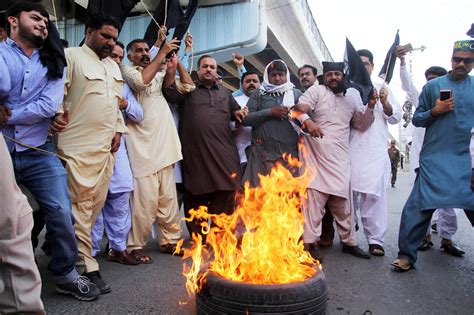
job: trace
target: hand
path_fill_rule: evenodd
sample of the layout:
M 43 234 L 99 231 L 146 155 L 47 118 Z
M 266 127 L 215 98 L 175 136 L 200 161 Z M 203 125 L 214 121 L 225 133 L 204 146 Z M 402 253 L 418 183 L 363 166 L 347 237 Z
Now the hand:
M 166 40 L 166 37 L 167 29 L 165 25 L 162 25 L 158 30 L 157 38 L 153 46 L 160 47 L 162 43 Z
M 232 55 L 233 57 L 233 61 L 234 65 L 238 68 L 240 68 L 244 66 L 244 61 L 245 59 L 243 55 L 237 53 L 233 53 Z
M 374 109 L 374 108 L 376 104 L 379 99 L 379 96 L 377 90 L 374 88 L 373 87 L 372 94 L 372 95 L 370 99 L 369 100 L 368 104 L 367 104 L 370 109 Z
M 324 134 L 322 128 L 315 124 L 315 122 L 310 119 L 307 119 L 303 124 L 303 128 L 305 132 L 309 133 L 312 137 L 318 137 L 323 138 Z
M 110 152 L 114 153 L 117 152 L 120 146 L 121 133 L 116 133 L 113 139 L 112 138 L 111 148 Z
M 185 50 L 186 52 L 190 52 L 192 50 L 193 44 L 193 38 L 190 32 L 189 31 L 186 33 L 185 40 Z
M 68 118 L 69 113 L 69 109 L 64 109 L 64 113 L 56 115 L 52 122 L 52 123 L 49 129 L 49 133 L 52 134 L 58 133 L 63 131 L 66 127 L 69 121 L 69 116 Z
M 3 105 L 0 105 L 0 125 L 7 123 L 8 120 L 11 116 L 11 110 Z
M 235 111 L 234 114 L 235 118 L 238 123 L 241 123 L 245 118 L 248 114 L 249 112 L 247 107 L 245 107 L 240 110 Z
M 379 99 L 382 104 L 382 105 L 387 106 L 389 105 L 388 100 L 388 94 L 389 94 L 387 90 L 383 87 L 380 90 L 379 95 Z
M 271 108 L 271 112 L 272 116 L 276 118 L 282 119 L 282 120 L 288 117 L 289 112 L 289 108 L 284 106 L 279 106 Z
M 122 97 L 123 98 L 119 98 L 118 106 L 119 104 L 119 109 L 123 110 L 127 108 L 128 104 L 128 100 L 127 99 Z
M 161 50 L 167 55 L 167 54 L 173 50 L 178 50 L 179 48 L 180 41 L 175 38 L 174 38 L 170 41 L 165 43 Z
M 404 48 L 404 47 L 399 45 L 396 49 L 396 55 L 400 60 L 401 61 L 401 65 L 405 65 L 405 58 L 406 52 Z
M 303 113 L 304 113 L 308 114 L 312 112 L 312 111 L 311 107 L 307 104 L 301 103 L 294 105 L 291 109 L 298 112 Z
M 434 117 L 450 112 L 454 110 L 454 99 L 452 98 L 442 101 L 438 98 L 436 101 L 435 105 L 431 112 L 432 116 Z
M 176 69 L 179 61 L 176 53 L 173 53 L 170 57 L 167 62 L 167 69 L 173 72 L 174 74 L 176 71 Z

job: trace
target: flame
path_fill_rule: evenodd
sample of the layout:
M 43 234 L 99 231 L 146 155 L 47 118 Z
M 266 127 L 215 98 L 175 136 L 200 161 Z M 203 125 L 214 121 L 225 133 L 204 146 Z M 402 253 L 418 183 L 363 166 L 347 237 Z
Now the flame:
M 208 213 L 206 207 L 202 206 L 197 209 L 192 209 L 189 217 L 184 220 L 202 219 L 202 230 L 206 237 L 206 245 L 202 246 L 202 239 L 201 235 L 192 234 L 192 247 L 184 249 L 184 256 L 183 273 L 186 278 L 186 287 L 189 294 L 199 292 L 208 272 L 212 271 L 223 277 L 234 281 L 261 284 L 277 284 L 304 281 L 316 272 L 315 265 L 321 266 L 318 261 L 313 259 L 308 252 L 304 251 L 302 237 L 303 231 L 303 214 L 300 210 L 310 178 L 307 169 L 301 177 L 293 177 L 290 171 L 278 162 L 267 177 L 260 175 L 260 187 L 250 188 L 247 182 L 244 186 L 244 192 L 237 196 L 238 205 L 232 215 L 221 214 L 217 215 Z M 294 167 L 299 167 L 301 162 L 287 155 L 288 164 Z M 189 257 L 193 260 L 191 265 L 186 263 Z M 213 222 L 212 226 L 208 224 L 209 219 Z

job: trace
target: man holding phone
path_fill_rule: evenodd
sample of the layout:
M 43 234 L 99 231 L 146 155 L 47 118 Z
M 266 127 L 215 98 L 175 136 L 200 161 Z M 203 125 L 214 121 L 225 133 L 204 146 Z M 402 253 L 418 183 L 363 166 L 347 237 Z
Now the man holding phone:
M 471 189 L 471 157 L 469 151 L 469 146 L 471 138 L 471 130 L 474 125 L 474 77 L 468 75 L 474 66 L 474 40 L 463 40 L 455 42 L 451 61 L 452 70 L 449 74 L 430 81 L 424 87 L 419 99 L 419 103 L 413 118 L 413 124 L 418 127 L 426 127 L 426 133 L 420 156 L 418 175 L 416 179 L 411 193 L 403 209 L 400 226 L 399 237 L 399 249 L 398 258 L 391 264 L 399 271 L 406 271 L 412 268 L 417 258 L 417 246 L 422 240 L 429 225 L 432 214 L 436 208 L 463 208 L 470 222 L 474 225 L 474 195 Z M 450 90 L 452 95 L 448 100 L 441 100 L 440 90 Z

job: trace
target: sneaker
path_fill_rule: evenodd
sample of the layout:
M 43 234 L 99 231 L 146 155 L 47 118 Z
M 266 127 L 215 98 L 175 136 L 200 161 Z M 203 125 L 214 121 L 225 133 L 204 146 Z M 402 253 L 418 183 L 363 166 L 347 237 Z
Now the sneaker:
M 66 284 L 56 284 L 56 291 L 62 294 L 68 294 L 74 296 L 76 299 L 84 301 L 91 301 L 97 298 L 101 293 L 100 291 L 94 283 L 90 282 L 88 278 L 83 276 L 79 276 L 78 278 L 71 282 Z
M 102 279 L 100 274 L 99 271 L 92 271 L 94 272 L 83 273 L 83 276 L 87 276 L 85 277 L 89 278 L 90 282 L 94 283 L 100 291 L 100 294 L 105 294 L 111 292 L 111 289 L 105 281 L 103 280 Z

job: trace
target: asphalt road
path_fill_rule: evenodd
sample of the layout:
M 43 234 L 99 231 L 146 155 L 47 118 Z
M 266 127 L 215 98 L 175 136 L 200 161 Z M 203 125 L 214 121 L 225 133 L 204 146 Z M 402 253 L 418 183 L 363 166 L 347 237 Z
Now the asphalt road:
M 323 266 L 329 290 L 328 314 L 474 314 L 474 231 L 462 212 L 458 217 L 459 228 L 453 240 L 467 252 L 463 258 L 452 257 L 440 250 L 440 240 L 435 233 L 433 239 L 435 246 L 430 250 L 420 253 L 416 269 L 402 274 L 391 271 L 390 262 L 396 258 L 398 229 L 401 210 L 410 190 L 408 183 L 408 176 L 404 173 L 400 173 L 396 188 L 388 188 L 389 204 L 389 227 L 386 237 L 386 257 L 373 257 L 368 260 L 359 259 L 342 253 L 339 243 L 323 251 L 325 257 Z M 100 296 L 98 300 L 91 302 L 80 302 L 71 297 L 57 294 L 51 275 L 47 270 L 48 258 L 38 251 L 37 257 L 43 282 L 42 298 L 48 314 L 195 314 L 195 305 L 194 298 L 188 295 L 184 286 L 185 280 L 181 274 L 182 263 L 180 258 L 160 253 L 155 241 L 151 240 L 147 248 L 155 262 L 149 265 L 126 266 L 106 261 L 104 254 L 98 257 L 102 276 L 112 288 L 112 293 Z M 360 229 L 357 233 L 360 246 L 367 250 L 367 244 L 363 233 Z

